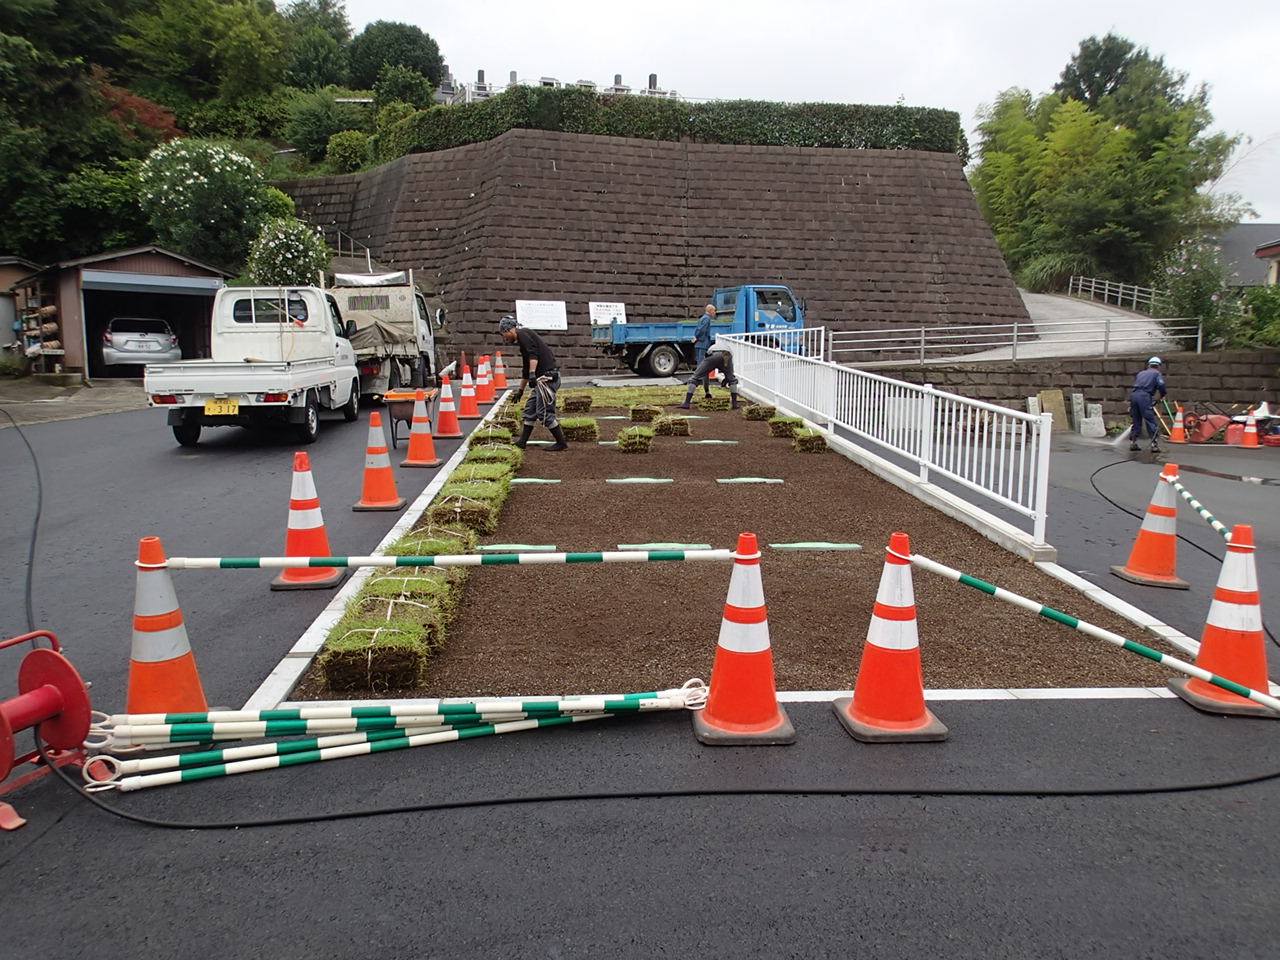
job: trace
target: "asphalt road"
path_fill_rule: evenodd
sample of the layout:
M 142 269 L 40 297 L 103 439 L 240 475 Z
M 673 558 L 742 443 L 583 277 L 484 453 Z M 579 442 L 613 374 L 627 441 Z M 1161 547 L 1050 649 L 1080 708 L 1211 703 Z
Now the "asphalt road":
M 683 716 L 658 716 L 487 739 L 107 797 L 106 802 L 135 814 L 181 822 L 238 821 L 422 804 L 536 797 L 555 799 L 239 830 L 172 830 L 129 823 L 99 811 L 50 776 L 9 798 L 31 823 L 0 838 L 0 946 L 11 956 L 344 958 L 670 956 L 742 957 L 1250 957 L 1270 955 L 1280 930 L 1273 903 L 1280 839 L 1274 827 L 1278 780 L 1207 791 L 1060 797 L 1051 793 L 1173 788 L 1280 773 L 1280 724 L 1205 716 L 1174 700 L 941 702 L 933 707 L 952 732 L 946 744 L 868 746 L 852 742 L 821 702 L 788 705 L 800 739 L 790 748 L 709 748 L 696 743 Z M 24 427 L 40 458 L 46 504 L 35 591 L 37 619 L 62 635 L 101 707 L 123 700 L 137 539 L 159 534 L 171 554 L 278 553 L 283 543 L 293 447 L 237 431 L 216 432 L 194 452 L 177 448 L 155 410 Z M 189 572 L 173 577 L 210 700 L 239 706 L 326 601 L 328 592 L 269 593 L 266 571 Z M 1057 453 L 1051 536 L 1071 569 L 1096 570 L 1123 557 L 1137 524 L 1098 502 L 1084 478 L 1115 452 Z M 397 514 L 356 514 L 366 430 L 328 422 L 310 453 L 334 549 L 355 554 L 373 548 Z M 34 493 L 31 468 L 14 431 L 0 431 L 0 477 L 13 505 L 0 548 L 14 574 L 0 606 L 9 633 L 26 627 L 19 581 Z M 1107 493 L 1141 511 L 1154 483 L 1154 467 L 1124 465 L 1098 477 Z M 1246 498 L 1275 491 L 1196 480 L 1194 488 L 1224 521 L 1262 509 Z M 1194 636 L 1208 598 L 1198 561 L 1186 558 L 1195 591 L 1158 600 Z M 17 653 L 1 651 L 0 697 L 11 696 Z M 403 494 L 427 484 L 432 471 L 396 470 Z

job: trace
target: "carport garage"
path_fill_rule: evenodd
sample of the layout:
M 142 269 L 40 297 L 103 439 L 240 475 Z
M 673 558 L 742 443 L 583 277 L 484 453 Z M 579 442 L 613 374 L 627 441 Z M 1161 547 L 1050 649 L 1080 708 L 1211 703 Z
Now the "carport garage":
M 49 316 L 58 326 L 43 336 L 56 341 L 66 372 L 80 372 L 84 378 L 139 377 L 140 365 L 104 365 L 102 352 L 103 334 L 114 317 L 139 317 L 165 320 L 176 335 L 184 358 L 207 357 L 210 349 L 210 321 L 213 298 L 231 274 L 157 246 L 146 246 L 96 255 L 52 265 L 16 284 L 34 302 L 52 310 Z
M 90 377 L 139 377 L 142 371 L 134 365 L 104 366 L 101 347 L 103 334 L 111 319 L 117 317 L 145 317 L 165 320 L 178 338 L 184 359 L 210 356 L 210 319 L 213 296 L 222 283 L 220 279 L 136 274 L 117 271 L 84 270 L 82 274 L 85 340 L 89 373 Z

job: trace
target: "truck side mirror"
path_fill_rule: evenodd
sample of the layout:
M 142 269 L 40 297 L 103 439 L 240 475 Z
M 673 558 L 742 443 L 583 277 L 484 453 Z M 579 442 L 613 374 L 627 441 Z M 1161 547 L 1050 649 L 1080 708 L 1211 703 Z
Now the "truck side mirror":
M 344 334 L 347 339 L 351 339 L 357 331 L 356 321 L 353 318 L 346 321 L 344 329 Z

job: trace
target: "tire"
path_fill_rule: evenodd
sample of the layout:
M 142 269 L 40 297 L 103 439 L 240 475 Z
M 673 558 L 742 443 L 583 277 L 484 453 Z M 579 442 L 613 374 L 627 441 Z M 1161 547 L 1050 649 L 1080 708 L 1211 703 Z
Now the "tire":
M 359 403 L 360 393 L 359 381 L 357 380 L 352 382 L 351 395 L 347 403 L 343 405 L 342 409 L 343 417 L 346 422 L 354 422 L 358 420 L 360 411 Z
M 389 391 L 398 389 L 401 385 L 401 371 L 399 363 L 395 358 L 391 358 L 388 362 L 389 363 L 388 380 L 388 389 Z
M 304 412 L 303 421 L 295 425 L 296 437 L 301 444 L 311 444 L 317 439 L 319 428 L 319 407 L 314 399 L 308 399 Z
M 649 354 L 646 359 L 648 370 L 653 377 L 670 377 L 679 369 L 681 358 L 677 349 L 667 344 L 656 346 Z
M 184 422 L 172 426 L 173 435 L 180 446 L 187 447 L 195 447 L 198 443 L 202 428 L 199 422 Z

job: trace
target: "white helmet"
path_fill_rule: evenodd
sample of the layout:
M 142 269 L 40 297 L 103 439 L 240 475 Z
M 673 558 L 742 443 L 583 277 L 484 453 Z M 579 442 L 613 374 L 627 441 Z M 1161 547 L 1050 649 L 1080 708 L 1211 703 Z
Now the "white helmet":
M 1148 359 L 1148 366 L 1161 366 L 1162 364 L 1161 358 L 1157 356 L 1154 356 Z

